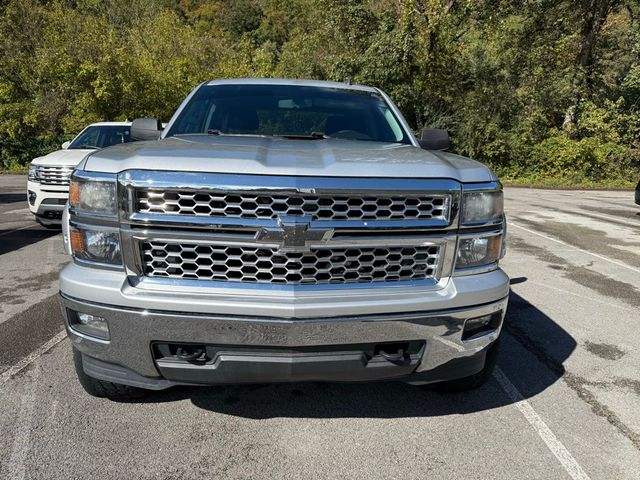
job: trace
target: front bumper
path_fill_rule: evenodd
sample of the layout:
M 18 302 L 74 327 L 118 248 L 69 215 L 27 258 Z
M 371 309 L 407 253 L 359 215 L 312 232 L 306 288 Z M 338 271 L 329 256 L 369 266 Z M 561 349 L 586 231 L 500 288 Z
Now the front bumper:
M 97 271 L 71 264 L 61 274 L 61 300 L 69 334 L 73 344 L 84 356 L 86 373 L 99 379 L 156 389 L 178 384 L 202 384 L 315 380 L 337 380 L 348 381 L 394 379 L 418 383 L 427 383 L 472 375 L 483 367 L 485 350 L 498 338 L 507 303 L 508 277 L 500 270 L 466 277 L 452 278 L 444 288 L 436 291 L 422 292 L 389 289 L 385 294 L 363 291 L 342 297 L 321 295 L 261 298 L 245 294 L 236 298 L 212 294 L 188 295 L 140 291 L 123 281 L 124 273 Z M 172 370 L 160 365 L 153 346 L 158 343 L 220 345 L 227 351 L 205 368 L 183 366 Z M 369 346 L 394 342 L 421 342 L 422 348 L 412 354 L 411 364 L 404 363 L 397 368 L 354 353 L 354 344 Z M 106 318 L 109 325 L 110 341 L 97 341 L 70 329 L 68 319 L 69 310 L 88 313 Z M 461 340 L 465 320 L 497 312 L 501 324 L 489 333 L 468 341 Z M 289 349 L 304 348 L 312 352 L 308 355 L 292 354 Z M 330 359 L 325 354 L 328 347 L 332 348 Z
M 45 225 L 60 225 L 63 211 L 68 198 L 68 186 L 64 185 L 44 185 L 29 181 L 27 184 L 27 195 L 30 212 L 36 216 L 37 221 Z

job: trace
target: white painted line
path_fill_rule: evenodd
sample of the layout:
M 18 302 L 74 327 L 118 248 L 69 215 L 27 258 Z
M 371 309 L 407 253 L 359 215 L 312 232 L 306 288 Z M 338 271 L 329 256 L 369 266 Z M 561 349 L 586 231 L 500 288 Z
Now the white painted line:
M 572 249 L 585 253 L 592 256 L 638 273 L 640 273 L 640 269 L 630 266 L 612 259 L 589 251 L 575 246 L 563 241 L 540 233 L 517 224 L 509 220 L 508 225 L 516 227 L 535 235 L 537 235 L 541 237 L 569 247 Z
M 8 235 L 15 232 L 31 228 L 38 226 L 36 225 L 28 225 L 23 227 L 11 230 L 8 231 L 0 234 L 0 238 L 2 236 Z
M 22 208 L 6 211 L 2 213 L 6 214 L 10 214 L 23 213 L 25 214 L 30 213 L 30 209 L 25 207 L 26 208 Z
M 15 430 L 15 435 L 11 451 L 11 455 L 7 467 L 7 473 L 2 477 L 13 480 L 24 480 L 27 473 L 26 463 L 31 443 L 31 433 L 33 429 L 36 396 L 34 390 L 36 385 L 30 385 L 29 391 L 24 394 L 21 399 L 20 409 Z M 34 384 L 37 382 L 39 370 L 36 370 L 34 376 Z
M 637 313 L 637 309 L 635 308 L 618 305 L 614 303 L 596 299 L 592 296 L 583 295 L 567 290 L 553 286 L 543 282 L 539 282 L 527 279 L 527 282 L 542 288 L 546 288 L 551 290 L 573 296 L 593 302 L 608 306 L 608 307 L 615 308 L 626 311 Z M 510 287 L 513 289 L 513 285 Z
M 64 329 L 48 341 L 19 362 L 8 369 L 0 375 L 0 385 L 4 384 L 11 378 L 52 348 L 63 340 L 67 335 Z
M 563 444 L 557 438 L 547 425 L 523 396 L 506 376 L 499 367 L 494 367 L 493 376 L 511 399 L 516 407 L 523 415 L 561 464 L 570 477 L 575 480 L 590 480 L 590 478 Z

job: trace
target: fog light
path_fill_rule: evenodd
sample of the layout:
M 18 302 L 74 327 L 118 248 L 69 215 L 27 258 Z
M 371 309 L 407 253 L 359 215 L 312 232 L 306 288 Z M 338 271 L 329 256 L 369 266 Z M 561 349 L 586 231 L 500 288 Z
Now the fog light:
M 28 191 L 28 201 L 31 206 L 34 206 L 37 197 L 36 193 L 32 191 Z
M 102 317 L 86 313 L 69 311 L 69 323 L 71 328 L 77 332 L 104 340 L 109 340 L 110 338 L 108 325 L 106 319 Z
M 502 316 L 502 312 L 500 311 L 494 313 L 469 319 L 465 322 L 462 335 L 462 340 L 467 340 L 481 336 L 495 330 L 499 327 Z

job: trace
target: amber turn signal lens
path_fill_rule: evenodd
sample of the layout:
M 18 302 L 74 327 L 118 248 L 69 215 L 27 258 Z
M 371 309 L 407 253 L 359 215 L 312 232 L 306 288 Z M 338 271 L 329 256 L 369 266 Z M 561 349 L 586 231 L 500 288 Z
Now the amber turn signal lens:
M 75 181 L 71 181 L 69 189 L 69 204 L 72 206 L 78 206 L 80 203 L 80 186 L 79 182 Z
M 84 235 L 80 231 L 76 230 L 72 230 L 70 234 L 72 252 L 76 253 L 84 253 L 85 249 Z

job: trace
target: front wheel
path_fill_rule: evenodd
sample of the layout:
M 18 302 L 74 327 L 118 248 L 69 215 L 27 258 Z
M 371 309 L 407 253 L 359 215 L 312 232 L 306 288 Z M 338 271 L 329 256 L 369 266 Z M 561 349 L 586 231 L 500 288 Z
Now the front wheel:
M 431 388 L 437 391 L 444 393 L 453 393 L 462 392 L 478 388 L 482 385 L 489 379 L 496 364 L 500 338 L 499 338 L 486 350 L 485 363 L 483 369 L 476 374 L 458 379 L 443 382 L 435 384 Z
M 74 365 L 79 382 L 85 391 L 92 396 L 102 398 L 107 398 L 113 400 L 129 400 L 141 398 L 149 393 L 147 390 L 135 387 L 96 379 L 86 374 L 83 368 L 82 355 L 77 349 L 73 348 Z

